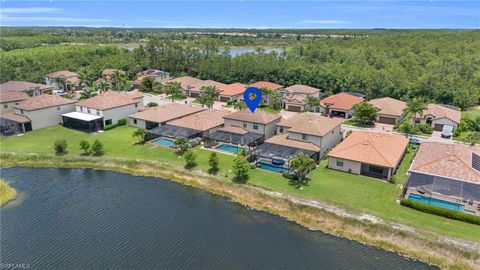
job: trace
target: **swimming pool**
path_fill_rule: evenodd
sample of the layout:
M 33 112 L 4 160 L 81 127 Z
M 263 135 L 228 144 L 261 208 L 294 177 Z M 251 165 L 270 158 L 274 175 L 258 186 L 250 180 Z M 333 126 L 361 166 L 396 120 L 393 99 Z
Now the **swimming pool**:
M 225 144 L 221 144 L 214 148 L 217 150 L 219 150 L 221 151 L 235 154 L 235 153 L 239 152 L 245 148 L 241 147 L 238 147 L 233 145 Z
M 263 162 L 259 162 L 257 163 L 259 167 L 259 168 L 270 171 L 278 173 L 282 173 L 285 169 L 282 167 L 277 166 L 267 163 Z
M 464 206 L 459 204 L 454 203 L 433 198 L 431 198 L 415 194 L 409 194 L 409 195 L 408 199 L 413 201 L 431 205 L 434 206 L 452 210 L 457 211 L 464 212 Z
M 174 141 L 170 139 L 164 138 L 158 138 L 160 139 L 156 139 L 152 141 L 152 143 L 162 146 L 166 147 L 170 147 L 174 145 Z

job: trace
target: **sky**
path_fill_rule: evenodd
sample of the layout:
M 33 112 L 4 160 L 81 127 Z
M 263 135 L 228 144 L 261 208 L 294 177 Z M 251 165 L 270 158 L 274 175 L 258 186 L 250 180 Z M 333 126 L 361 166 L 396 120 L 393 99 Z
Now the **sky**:
M 206 1 L 163 1 L 159 0 L 141 1 L 109 1 L 105 0 L 93 1 L 55 1 L 16 1 L 0 0 L 0 26 L 71 26 L 112 27 L 193 28 L 261 28 L 352 29 L 368 29 L 375 28 L 416 29 L 422 28 L 433 29 L 443 28 L 464 29 L 480 29 L 480 0 L 458 1 L 417 0 L 411 1 L 379 0 L 375 1 L 358 0 L 354 1 L 328 1 L 320 0 L 300 1 L 286 0 L 278 1 L 228 0 Z

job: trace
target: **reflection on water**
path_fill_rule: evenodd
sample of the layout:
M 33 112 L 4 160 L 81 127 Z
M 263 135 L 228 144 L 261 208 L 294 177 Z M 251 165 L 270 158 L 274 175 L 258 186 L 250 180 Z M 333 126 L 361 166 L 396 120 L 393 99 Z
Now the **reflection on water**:
M 318 232 L 312 232 L 285 220 L 262 212 L 253 211 L 220 197 L 168 181 L 145 177 L 136 177 L 114 172 L 76 169 L 41 169 L 10 168 L 1 170 L 2 177 L 6 179 L 17 189 L 28 194 L 19 206 L 2 208 L 1 249 L 2 263 L 28 263 L 35 269 L 239 269 L 430 269 L 426 264 L 405 259 L 398 255 Z

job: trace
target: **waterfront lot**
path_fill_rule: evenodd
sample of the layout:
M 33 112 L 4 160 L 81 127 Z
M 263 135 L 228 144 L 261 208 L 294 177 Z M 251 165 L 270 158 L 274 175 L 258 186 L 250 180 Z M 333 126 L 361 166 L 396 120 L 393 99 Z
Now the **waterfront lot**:
M 399 185 L 406 180 L 405 173 L 409 166 L 414 152 L 410 152 L 405 158 L 397 175 L 397 184 L 391 184 L 370 178 L 326 169 L 326 162 L 322 161 L 316 170 L 311 173 L 311 181 L 301 187 L 277 174 L 257 169 L 251 170 L 248 183 L 289 194 L 331 203 L 344 208 L 358 212 L 372 214 L 385 219 L 416 227 L 426 232 L 432 232 L 476 241 L 480 243 L 480 235 L 478 226 L 419 212 L 415 210 L 399 206 L 395 201 L 401 191 Z M 68 155 L 77 156 L 82 153 L 79 147 L 79 143 L 83 138 L 92 143 L 94 139 L 100 139 L 104 144 L 107 157 L 116 157 L 154 160 L 166 162 L 174 166 L 183 167 L 184 159 L 175 155 L 170 149 L 149 144 L 136 145 L 132 134 L 135 129 L 130 127 L 124 126 L 93 135 L 88 134 L 56 126 L 27 133 L 23 136 L 6 138 L 1 137 L 1 152 L 13 152 L 53 154 L 53 144 L 56 139 L 65 139 L 68 144 Z M 220 165 L 220 171 L 218 175 L 223 178 L 230 178 L 233 156 L 219 153 Z M 197 147 L 193 150 L 197 155 L 198 169 L 206 171 L 208 167 L 208 157 L 211 152 Z

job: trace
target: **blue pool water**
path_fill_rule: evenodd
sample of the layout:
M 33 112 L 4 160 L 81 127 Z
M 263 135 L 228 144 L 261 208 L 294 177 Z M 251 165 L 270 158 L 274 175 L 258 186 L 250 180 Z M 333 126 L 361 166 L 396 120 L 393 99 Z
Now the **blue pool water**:
M 221 144 L 214 149 L 219 150 L 221 151 L 235 154 L 245 148 L 241 147 L 239 147 L 227 144 Z
M 450 202 L 437 199 L 414 194 L 409 194 L 409 195 L 408 199 L 414 201 L 434 206 L 462 212 L 464 211 L 464 206 L 462 205 Z
M 174 141 L 170 139 L 164 138 L 160 138 L 158 139 L 157 139 L 153 141 L 152 142 L 152 143 L 166 147 L 169 147 L 174 145 Z
M 282 173 L 284 170 L 284 168 L 272 165 L 272 164 L 265 163 L 263 162 L 258 162 L 259 168 L 270 171 L 278 173 Z

